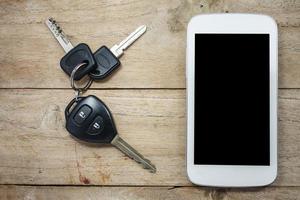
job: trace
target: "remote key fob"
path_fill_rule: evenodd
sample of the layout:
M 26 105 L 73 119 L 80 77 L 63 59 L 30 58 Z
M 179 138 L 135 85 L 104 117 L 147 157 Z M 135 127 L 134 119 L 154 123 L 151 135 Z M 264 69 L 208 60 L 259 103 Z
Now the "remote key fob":
M 110 143 L 115 136 L 117 135 L 117 131 L 111 114 L 107 107 L 101 100 L 91 94 L 90 96 L 84 97 L 79 97 L 79 101 L 78 99 L 77 103 L 75 99 L 71 101 L 65 110 L 66 124 L 66 128 L 70 134 L 79 139 L 87 142 L 98 143 Z M 73 109 L 70 111 L 71 107 Z
M 118 134 L 111 114 L 107 107 L 101 100 L 96 97 L 91 95 L 86 97 L 79 97 L 77 102 L 74 98 L 65 109 L 66 123 L 66 127 L 70 134 L 79 139 L 87 142 L 98 143 L 103 143 L 101 144 L 109 143 L 117 148 L 125 154 L 143 166 L 143 168 L 147 169 L 154 173 L 156 172 L 156 167 L 147 159 L 130 145 L 121 138 Z

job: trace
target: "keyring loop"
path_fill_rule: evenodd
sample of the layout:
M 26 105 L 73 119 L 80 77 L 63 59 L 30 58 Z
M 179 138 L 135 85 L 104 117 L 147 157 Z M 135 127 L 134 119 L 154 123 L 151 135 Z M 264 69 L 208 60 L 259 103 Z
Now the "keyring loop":
M 76 91 L 82 92 L 87 90 L 91 85 L 93 81 L 93 79 L 89 77 L 89 80 L 85 86 L 80 88 L 78 87 L 77 86 L 75 82 L 74 77 L 77 71 L 82 67 L 86 66 L 88 64 L 84 62 L 79 64 L 73 69 L 73 70 L 70 77 L 71 87 Z

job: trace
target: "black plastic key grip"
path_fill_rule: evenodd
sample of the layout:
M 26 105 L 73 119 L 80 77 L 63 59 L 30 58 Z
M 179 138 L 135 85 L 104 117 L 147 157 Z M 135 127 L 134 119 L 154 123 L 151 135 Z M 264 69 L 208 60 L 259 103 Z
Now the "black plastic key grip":
M 119 65 L 120 67 L 120 62 L 118 58 L 105 46 L 102 46 L 94 53 L 94 57 L 96 64 L 97 67 L 90 73 L 90 77 L 94 79 L 95 80 L 101 80 L 105 78 L 111 74 L 113 70 L 115 70 Z
M 87 44 L 81 43 L 76 46 L 72 49 L 61 59 L 60 64 L 60 65 L 64 72 L 68 74 L 70 76 L 74 68 L 79 64 L 83 63 L 87 63 L 87 65 L 79 69 L 76 73 L 74 77 L 75 80 L 79 80 L 84 76 L 89 73 L 97 67 L 94 58 L 93 54 Z

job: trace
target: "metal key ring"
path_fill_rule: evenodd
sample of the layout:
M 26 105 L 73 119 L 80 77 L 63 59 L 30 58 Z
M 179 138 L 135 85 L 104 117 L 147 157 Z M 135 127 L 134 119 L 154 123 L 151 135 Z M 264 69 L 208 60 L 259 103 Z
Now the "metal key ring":
M 73 70 L 70 77 L 71 87 L 76 91 L 82 92 L 87 90 L 91 85 L 93 81 L 93 79 L 89 77 L 89 80 L 85 86 L 80 88 L 78 87 L 77 86 L 75 82 L 74 77 L 77 71 L 82 67 L 86 66 L 88 64 L 86 63 L 81 63 L 77 65 Z

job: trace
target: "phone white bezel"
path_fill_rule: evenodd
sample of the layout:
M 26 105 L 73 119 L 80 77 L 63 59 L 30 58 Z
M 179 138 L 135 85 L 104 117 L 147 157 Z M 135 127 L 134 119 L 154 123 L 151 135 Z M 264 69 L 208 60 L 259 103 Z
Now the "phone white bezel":
M 278 34 L 276 22 L 270 17 L 265 15 L 247 14 L 208 14 L 206 15 L 199 15 L 192 18 L 188 24 L 187 35 L 186 64 L 187 98 L 187 150 L 186 154 L 187 158 L 187 170 L 188 178 L 195 184 L 208 186 L 227 187 L 242 187 L 261 186 L 270 184 L 276 179 L 277 173 L 277 89 L 278 51 Z M 195 51 L 195 33 L 235 33 L 240 34 L 245 33 L 252 34 L 265 33 L 270 35 L 270 166 L 257 166 L 225 165 L 194 165 L 194 107 L 195 69 L 194 65 Z

